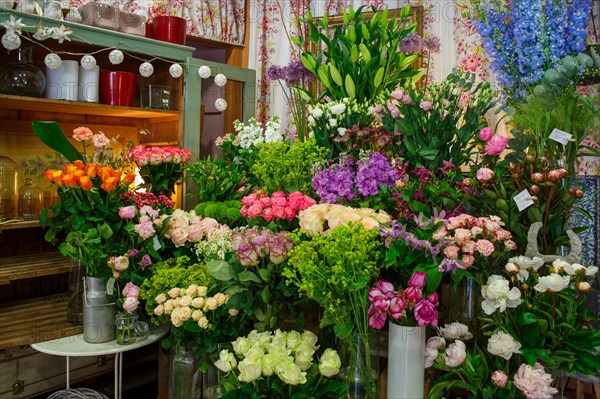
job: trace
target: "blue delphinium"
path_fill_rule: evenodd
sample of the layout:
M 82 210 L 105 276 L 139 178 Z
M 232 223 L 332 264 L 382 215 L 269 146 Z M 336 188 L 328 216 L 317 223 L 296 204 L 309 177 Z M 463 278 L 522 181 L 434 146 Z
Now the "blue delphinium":
M 567 55 L 576 55 L 585 49 L 586 31 L 590 16 L 591 0 L 575 0 L 568 2 L 561 0 L 510 0 L 509 4 L 489 3 L 482 9 L 484 17 L 474 22 L 475 26 L 482 38 L 483 44 L 490 58 L 490 66 L 496 75 L 498 84 L 504 88 L 506 94 L 519 98 L 527 95 L 530 89 L 543 77 L 544 71 L 550 68 Z

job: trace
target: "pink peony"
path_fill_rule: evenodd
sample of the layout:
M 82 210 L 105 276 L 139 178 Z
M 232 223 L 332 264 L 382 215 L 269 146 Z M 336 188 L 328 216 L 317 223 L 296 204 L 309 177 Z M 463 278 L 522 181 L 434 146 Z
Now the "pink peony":
M 135 225 L 134 229 L 144 240 L 149 238 L 153 236 L 155 234 L 155 230 L 152 222 L 148 221 Z
M 477 170 L 477 174 L 476 175 L 478 180 L 483 183 L 487 182 L 491 180 L 495 177 L 495 172 L 492 170 L 488 168 L 481 168 Z
M 73 138 L 77 141 L 91 140 L 93 136 L 93 133 L 89 128 L 85 127 L 79 127 L 73 130 Z
M 281 219 L 285 217 L 285 208 L 283 207 L 277 206 L 273 206 L 272 209 L 273 218 L 276 219 Z
M 249 207 L 253 205 L 258 199 L 257 195 L 254 193 L 253 193 L 243 197 L 241 201 L 242 205 Z
M 484 149 L 484 153 L 487 155 L 499 155 L 503 152 L 507 145 L 509 138 L 496 134 L 488 141 Z
M 131 219 L 135 217 L 137 213 L 135 206 L 125 206 L 127 207 L 123 207 L 119 208 L 119 213 L 118 211 L 119 216 L 123 219 Z
M 260 216 L 263 211 L 263 209 L 259 202 L 257 202 L 252 205 L 248 207 L 246 217 L 251 218 L 255 218 L 259 216 Z
M 415 272 L 409 280 L 408 283 L 410 287 L 421 289 L 426 285 L 427 278 L 427 274 L 423 272 Z
M 136 285 L 131 282 L 128 282 L 125 286 L 122 291 L 122 294 L 127 297 L 133 297 L 138 298 L 139 296 L 139 289 Z
M 433 304 L 428 300 L 423 300 L 416 304 L 414 311 L 414 315 L 416 319 L 419 326 L 429 324 L 433 327 L 437 327 L 438 323 L 438 312 Z
M 285 197 L 274 197 L 271 199 L 271 203 L 273 207 L 284 207 L 286 206 L 288 201 L 287 200 Z
M 126 312 L 131 313 L 137 310 L 139 302 L 137 297 L 126 297 L 123 303 L 123 310 Z
M 422 300 L 423 296 L 421 289 L 414 287 L 408 287 L 404 292 L 405 295 L 408 300 L 409 301 L 414 304 Z
M 494 371 L 491 377 L 491 379 L 494 385 L 500 388 L 504 388 L 508 383 L 508 377 L 504 371 L 500 370 L 495 370 L 497 371 Z
M 129 260 L 127 256 L 121 256 L 115 257 L 113 256 L 109 258 L 108 263 L 109 267 L 110 267 L 118 271 L 123 271 L 127 269 L 129 265 Z
M 554 395 L 558 393 L 557 389 L 551 386 L 552 382 L 552 376 L 546 372 L 540 363 L 536 363 L 534 367 L 524 364 L 521 365 L 514 377 L 514 385 L 525 394 L 527 399 L 552 399 Z
M 493 130 L 489 127 L 484 127 L 486 128 L 481 129 L 479 133 L 479 137 L 482 141 L 487 142 L 492 138 L 494 134 Z
M 481 239 L 476 241 L 475 245 L 478 252 L 487 257 L 491 255 L 494 252 L 495 248 L 493 244 L 488 240 L 484 239 Z

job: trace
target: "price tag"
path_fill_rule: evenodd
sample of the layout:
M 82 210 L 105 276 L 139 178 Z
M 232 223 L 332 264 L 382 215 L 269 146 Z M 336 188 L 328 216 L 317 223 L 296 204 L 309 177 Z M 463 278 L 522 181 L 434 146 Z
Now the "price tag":
M 154 250 L 158 251 L 158 250 L 162 248 L 162 246 L 159 241 L 157 236 L 155 235 L 153 238 L 153 244 Z
M 574 141 L 572 137 L 572 134 L 566 132 L 555 128 L 551 133 L 549 137 L 551 139 L 561 144 L 566 145 L 571 141 Z
M 114 290 L 114 286 L 116 282 L 116 279 L 111 277 L 107 282 L 107 288 L 106 286 L 107 293 L 108 295 L 112 295 Z
M 523 211 L 525 209 L 534 204 L 534 202 L 531 195 L 528 191 L 529 190 L 525 189 L 514 197 L 513 199 L 518 207 L 519 211 Z

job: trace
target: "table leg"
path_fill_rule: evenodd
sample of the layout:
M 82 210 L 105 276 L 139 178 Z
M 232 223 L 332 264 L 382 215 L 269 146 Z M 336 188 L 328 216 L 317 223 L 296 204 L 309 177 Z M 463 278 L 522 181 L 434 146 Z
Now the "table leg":
M 122 351 L 115 354 L 114 378 L 114 395 L 115 399 L 121 399 L 122 395 Z
M 68 356 L 66 356 L 66 389 L 70 389 L 70 357 Z

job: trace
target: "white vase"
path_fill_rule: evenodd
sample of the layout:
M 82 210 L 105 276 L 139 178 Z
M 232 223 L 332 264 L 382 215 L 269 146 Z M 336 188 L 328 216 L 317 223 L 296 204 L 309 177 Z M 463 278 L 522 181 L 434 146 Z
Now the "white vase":
M 406 327 L 389 323 L 388 355 L 387 399 L 423 399 L 424 395 L 424 371 L 425 327 Z

